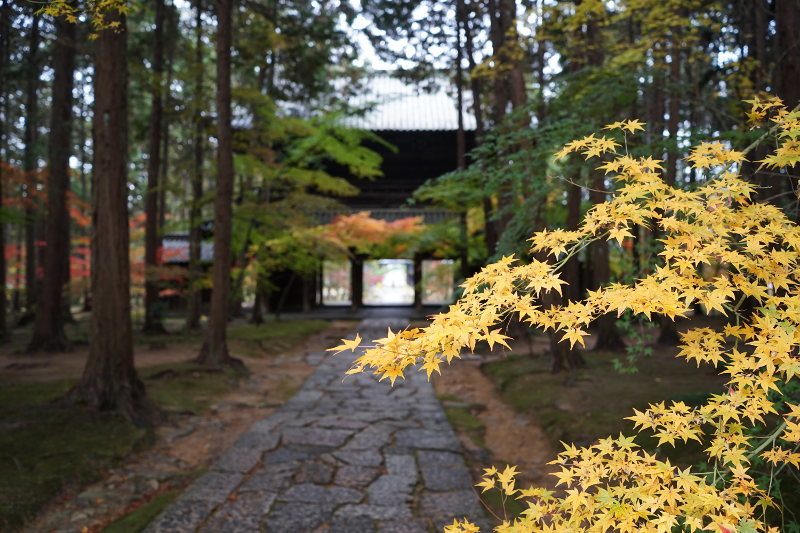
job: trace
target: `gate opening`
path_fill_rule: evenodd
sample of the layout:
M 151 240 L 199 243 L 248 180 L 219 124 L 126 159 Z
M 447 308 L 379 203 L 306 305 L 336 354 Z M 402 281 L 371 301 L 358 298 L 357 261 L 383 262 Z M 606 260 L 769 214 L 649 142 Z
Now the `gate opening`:
M 412 305 L 414 301 L 413 270 L 413 261 L 405 259 L 379 259 L 364 261 L 363 278 L 363 285 L 364 289 L 363 300 L 364 305 Z
M 455 274 L 457 263 L 451 259 L 443 259 L 439 260 L 422 260 L 422 303 L 425 305 L 443 305 L 452 303 L 454 298 L 453 286 L 455 278 Z
M 337 261 L 325 260 L 323 264 L 322 287 L 322 304 L 332 306 L 351 305 L 351 263 L 347 260 Z

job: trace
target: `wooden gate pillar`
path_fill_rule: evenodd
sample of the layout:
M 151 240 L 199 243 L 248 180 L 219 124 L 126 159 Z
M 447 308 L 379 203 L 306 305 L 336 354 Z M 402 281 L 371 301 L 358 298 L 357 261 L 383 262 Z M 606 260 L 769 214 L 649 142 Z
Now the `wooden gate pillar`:
M 351 293 L 351 310 L 355 311 L 363 307 L 363 269 L 365 256 L 362 254 L 353 254 L 351 261 L 351 281 L 350 285 Z
M 423 304 L 423 296 L 422 261 L 422 257 L 416 254 L 413 259 L 413 277 L 414 299 L 414 308 L 421 311 Z

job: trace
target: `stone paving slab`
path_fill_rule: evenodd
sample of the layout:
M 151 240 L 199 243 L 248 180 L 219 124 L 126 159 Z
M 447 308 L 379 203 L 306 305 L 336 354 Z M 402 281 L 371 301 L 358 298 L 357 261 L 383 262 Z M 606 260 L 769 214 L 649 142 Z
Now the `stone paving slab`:
M 488 532 L 492 528 L 477 497 L 459 442 L 423 373 L 415 373 L 392 386 L 369 375 L 344 376 L 353 358 L 343 354 L 331 357 L 324 352 L 313 352 L 306 357 L 319 367 L 307 380 L 300 391 L 279 410 L 253 425 L 211 468 L 148 526 L 145 533 L 190 532 L 215 533 L 314 533 L 426 533 L 440 530 L 454 518 L 467 517 Z M 356 329 L 365 338 L 384 337 L 387 327 L 397 330 L 405 324 L 389 319 L 366 319 Z

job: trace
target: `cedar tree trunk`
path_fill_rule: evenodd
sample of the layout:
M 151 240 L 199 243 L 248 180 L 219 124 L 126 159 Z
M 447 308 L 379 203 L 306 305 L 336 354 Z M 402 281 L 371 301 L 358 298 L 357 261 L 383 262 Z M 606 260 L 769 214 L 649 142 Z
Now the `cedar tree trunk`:
M 149 125 L 149 153 L 147 169 L 147 191 L 145 197 L 145 212 L 146 216 L 145 233 L 145 294 L 144 298 L 145 316 L 143 327 L 144 333 L 165 333 L 158 311 L 159 297 L 159 287 L 156 273 L 158 255 L 159 211 L 158 207 L 162 125 L 163 117 L 162 94 L 163 60 L 163 33 L 165 5 L 163 0 L 155 0 L 155 25 L 153 35 L 153 47 L 151 91 L 151 111 Z
M 9 14 L 10 9 L 8 1 L 4 0 L 0 12 L 0 97 L 3 101 L 2 114 L 0 118 L 0 158 L 4 163 L 7 159 L 6 130 L 6 124 L 9 108 L 8 103 L 5 71 L 9 61 L 9 37 L 10 18 Z M 7 266 L 5 253 L 0 253 L 0 339 L 5 339 L 7 332 L 7 326 L 6 305 L 7 301 L 6 284 Z M 0 221 L 0 250 L 4 252 L 6 239 L 5 232 L 5 224 Z M 4 199 L 4 192 L 3 183 L 5 178 L 3 174 L 3 166 L 0 164 L 0 206 Z
M 67 272 L 65 264 L 69 257 L 69 216 L 67 204 L 67 193 L 69 186 L 69 160 L 71 148 L 73 89 L 74 82 L 76 25 L 61 18 L 55 20 L 56 36 L 53 53 L 54 80 L 53 84 L 51 126 L 49 138 L 49 171 L 47 193 L 46 243 L 44 273 L 36 308 L 36 317 L 32 339 L 28 347 L 28 352 L 44 351 L 55 352 L 65 351 L 70 347 L 64 331 L 64 315 L 62 305 Z
M 203 71 L 202 16 L 202 0 L 196 0 L 195 43 L 195 82 L 193 118 L 194 126 L 194 156 L 192 174 L 192 197 L 189 216 L 190 220 L 189 241 L 189 266 L 186 329 L 190 331 L 199 329 L 201 312 L 201 292 L 198 286 L 198 281 L 202 273 L 200 269 L 201 239 L 201 204 L 203 192 L 203 129 L 201 109 L 202 105 Z
M 27 72 L 25 118 L 23 165 L 26 179 L 25 224 L 25 298 L 27 314 L 32 313 L 37 298 L 36 277 L 36 244 L 35 231 L 36 221 L 35 200 L 32 194 L 35 188 L 34 172 L 36 168 L 36 153 L 35 146 L 38 140 L 37 126 L 38 122 L 38 87 L 41 73 L 39 67 L 39 30 L 40 16 L 34 14 L 29 36 L 29 48 L 27 60 Z
M 776 55 L 780 58 L 775 69 L 776 84 L 775 85 L 778 96 L 782 98 L 785 105 L 790 109 L 800 104 L 800 0 L 775 0 L 775 16 L 777 40 L 777 51 Z
M 592 276 L 593 286 L 597 289 L 607 284 L 610 279 L 609 250 L 609 243 L 605 238 L 601 238 L 590 244 Z M 597 330 L 597 341 L 594 347 L 595 350 L 614 350 L 626 347 L 616 325 L 616 318 L 612 313 L 608 313 L 596 319 L 595 323 Z M 606 198 L 604 191 L 605 181 L 603 174 L 595 171 L 590 196 L 593 205 L 604 202 Z
M 146 425 L 153 421 L 156 414 L 153 404 L 147 399 L 143 383 L 139 380 L 134 366 L 131 324 L 127 171 L 127 117 L 128 113 L 127 86 L 128 81 L 126 20 L 123 14 L 112 12 L 107 14 L 108 20 L 120 22 L 119 31 L 101 30 L 95 42 L 94 110 L 93 129 L 95 143 L 93 173 L 92 283 L 93 311 L 91 316 L 89 357 L 80 382 L 70 393 L 72 399 L 96 409 L 119 411 L 138 425 Z
M 231 357 L 228 351 L 226 332 L 229 313 L 229 303 L 231 283 L 231 246 L 233 181 L 234 177 L 231 116 L 231 80 L 232 8 L 233 0 L 217 0 L 217 93 L 216 97 L 218 122 L 217 127 L 218 146 L 216 195 L 215 202 L 213 286 L 208 327 L 205 341 L 197 359 L 198 363 L 210 366 L 234 366 L 244 368 L 243 362 Z

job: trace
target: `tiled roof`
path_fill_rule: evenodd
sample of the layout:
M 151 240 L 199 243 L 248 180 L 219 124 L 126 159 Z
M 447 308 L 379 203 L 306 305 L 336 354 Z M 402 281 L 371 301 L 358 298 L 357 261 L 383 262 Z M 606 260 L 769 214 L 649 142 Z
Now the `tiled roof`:
M 363 81 L 364 89 L 355 96 L 349 98 L 347 103 L 352 109 L 360 111 L 344 117 L 341 122 L 344 126 L 372 131 L 458 131 L 457 103 L 452 84 L 443 76 L 431 87 L 424 89 L 391 76 L 387 73 L 379 73 Z M 235 129 L 247 129 L 252 127 L 252 118 L 249 108 L 234 106 L 232 124 Z M 464 90 L 464 130 L 473 132 L 476 128 L 475 119 L 471 109 L 471 91 Z M 295 116 L 307 116 L 313 113 L 305 102 L 280 103 L 284 111 Z
M 369 109 L 362 115 L 353 115 L 343 119 L 344 124 L 351 127 L 373 131 L 454 131 L 458 129 L 458 116 L 455 96 L 448 95 L 444 87 L 437 86 L 431 90 L 424 90 L 387 75 L 377 75 L 368 82 L 365 92 L 351 101 L 351 105 L 357 109 Z M 475 117 L 469 110 L 469 92 L 465 90 L 464 129 L 470 131 L 475 130 Z

